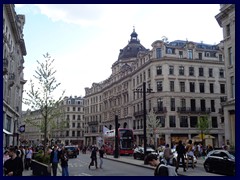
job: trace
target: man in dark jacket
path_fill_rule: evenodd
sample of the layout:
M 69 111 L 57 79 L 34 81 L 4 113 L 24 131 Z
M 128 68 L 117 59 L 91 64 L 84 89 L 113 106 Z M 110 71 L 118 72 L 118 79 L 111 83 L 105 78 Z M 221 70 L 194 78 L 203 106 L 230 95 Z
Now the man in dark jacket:
M 97 152 L 98 150 L 96 146 L 94 145 L 92 148 L 91 154 L 90 159 L 91 157 L 91 161 L 89 165 L 89 170 L 90 168 L 90 166 L 94 166 L 94 161 L 95 163 L 96 170 L 98 168 L 97 165 Z
M 185 166 L 185 159 L 184 157 L 186 153 L 184 145 L 183 145 L 181 140 L 179 140 L 178 145 L 176 147 L 177 155 L 178 153 L 177 157 L 176 172 L 177 172 L 179 165 L 180 160 L 181 158 L 182 162 L 184 172 L 186 171 Z
M 57 171 L 59 160 L 61 156 L 61 150 L 57 148 L 59 147 L 56 145 L 54 145 L 54 148 L 52 152 L 51 153 L 50 158 L 50 162 L 52 166 L 53 174 L 53 176 L 56 176 L 57 175 Z
M 13 147 L 9 148 L 9 153 L 10 159 L 6 160 L 4 164 L 4 171 L 6 176 L 22 176 L 23 168 L 23 163 L 21 158 L 17 156 L 16 151 L 17 150 Z

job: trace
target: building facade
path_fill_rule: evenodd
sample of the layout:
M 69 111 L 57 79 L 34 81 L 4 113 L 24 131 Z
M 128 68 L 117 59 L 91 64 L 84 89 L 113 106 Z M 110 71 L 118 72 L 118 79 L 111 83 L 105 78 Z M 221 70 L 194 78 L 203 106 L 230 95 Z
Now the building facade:
M 225 58 L 226 83 L 227 91 L 226 90 L 227 96 L 227 100 L 223 105 L 224 109 L 225 129 L 225 144 L 235 146 L 235 92 L 235 5 L 233 4 L 221 4 L 220 7 L 220 13 L 216 15 L 216 19 L 219 24 L 223 29 L 223 43 Z
M 65 96 L 61 104 L 57 109 L 59 116 L 55 116 L 52 123 L 48 123 L 47 130 L 48 145 L 56 143 L 67 145 L 77 145 L 82 146 L 84 143 L 84 115 L 83 98 L 75 96 L 76 97 L 69 97 Z M 23 119 L 26 124 L 25 133 L 22 134 L 20 140 L 22 144 L 31 146 L 36 145 L 43 144 L 44 138 L 44 133 L 42 129 L 41 131 L 42 117 L 40 111 L 28 111 L 23 115 Z M 32 123 L 27 123 L 30 121 Z
M 24 57 L 27 53 L 23 36 L 23 29 L 25 22 L 25 15 L 16 14 L 14 4 L 3 4 L 3 147 L 11 145 L 18 145 L 19 131 L 18 133 L 19 122 L 21 121 L 22 109 L 22 99 L 23 87 L 26 82 L 24 79 L 24 75 L 23 71 L 24 67 Z
M 92 144 L 96 144 L 97 137 L 102 136 L 102 127 L 105 126 L 110 129 L 114 129 L 115 125 L 114 117 L 118 114 L 119 123 L 120 127 L 133 128 L 135 137 L 136 144 L 143 144 L 143 94 L 136 91 L 141 90 L 144 82 L 146 83 L 147 89 L 151 89 L 153 93 L 147 93 L 146 98 L 146 102 L 147 116 L 150 111 L 154 111 L 161 124 L 159 128 L 155 130 L 158 141 L 158 145 L 166 143 L 173 144 L 181 139 L 185 142 L 201 132 L 196 128 L 199 116 L 207 116 L 210 123 L 209 132 L 213 138 L 213 146 L 221 146 L 224 136 L 224 120 L 221 102 L 225 101 L 226 95 L 226 84 L 223 52 L 221 50 L 222 44 L 214 45 L 178 40 L 170 42 L 163 40 L 158 40 L 152 43 L 152 50 L 146 49 L 141 43 L 135 30 L 131 33 L 131 38 L 127 46 L 121 49 L 117 61 L 112 64 L 112 73 L 109 78 L 99 83 L 93 83 L 91 88 L 85 88 L 84 106 L 85 108 L 85 141 L 87 145 Z

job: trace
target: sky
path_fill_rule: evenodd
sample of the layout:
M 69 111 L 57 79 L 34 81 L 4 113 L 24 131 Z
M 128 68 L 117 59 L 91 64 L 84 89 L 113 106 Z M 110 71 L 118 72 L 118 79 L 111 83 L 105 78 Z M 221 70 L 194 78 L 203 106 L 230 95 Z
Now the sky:
M 202 42 L 208 44 L 218 44 L 223 38 L 222 28 L 218 24 L 215 17 L 220 11 L 220 4 L 111 4 L 29 4 L 15 4 L 15 9 L 18 14 L 25 14 L 25 25 L 23 31 L 27 54 L 24 58 L 24 79 L 28 81 L 23 87 L 28 92 L 30 79 L 34 80 L 33 76 L 37 67 L 37 60 L 44 61 L 43 55 L 48 52 L 55 61 L 53 66 L 57 71 L 55 75 L 57 82 L 62 83 L 55 92 L 57 97 L 65 89 L 65 96 L 85 96 L 85 87 L 92 87 L 92 83 L 98 83 L 103 81 L 111 75 L 111 68 L 113 63 L 117 61 L 120 50 L 127 45 L 134 27 L 141 44 L 148 49 L 152 49 L 151 45 L 154 41 L 163 39 L 164 36 L 167 37 L 169 42 L 176 40 L 186 40 L 196 42 Z M 23 111 L 28 108 L 23 104 Z

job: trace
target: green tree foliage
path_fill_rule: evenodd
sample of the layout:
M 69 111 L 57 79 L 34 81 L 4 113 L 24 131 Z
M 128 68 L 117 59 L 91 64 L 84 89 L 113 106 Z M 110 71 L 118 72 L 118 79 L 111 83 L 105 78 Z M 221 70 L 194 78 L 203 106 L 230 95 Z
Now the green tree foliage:
M 29 91 L 25 91 L 28 98 L 24 98 L 24 102 L 30 109 L 30 111 L 38 111 L 41 115 L 41 119 L 40 117 L 41 122 L 35 122 L 30 119 L 26 119 L 25 122 L 37 126 L 35 127 L 39 127 L 42 132 L 44 132 L 44 150 L 46 150 L 46 146 L 48 138 L 48 131 L 54 128 L 54 124 L 53 120 L 61 116 L 62 112 L 61 108 L 59 108 L 64 95 L 65 91 L 63 91 L 59 98 L 55 99 L 54 94 L 55 90 L 58 88 L 61 83 L 58 83 L 55 77 L 56 70 L 54 70 L 53 64 L 55 59 L 51 59 L 51 56 L 47 53 L 42 56 L 46 59 L 42 62 L 41 62 L 37 60 L 38 66 L 37 65 L 37 70 L 35 70 L 36 75 L 32 76 L 34 77 L 36 81 L 30 80 L 30 89 Z
M 198 117 L 198 120 L 197 127 L 200 132 L 202 142 L 203 144 L 203 139 L 204 139 L 203 135 L 206 134 L 208 134 L 210 129 L 209 128 L 209 117 L 207 116 L 202 116 Z

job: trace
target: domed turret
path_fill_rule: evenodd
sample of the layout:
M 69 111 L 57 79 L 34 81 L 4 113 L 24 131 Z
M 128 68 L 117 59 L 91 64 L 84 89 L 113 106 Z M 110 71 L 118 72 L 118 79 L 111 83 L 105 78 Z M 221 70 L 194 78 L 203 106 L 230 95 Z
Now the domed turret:
M 139 35 L 135 32 L 135 28 L 134 27 L 133 31 L 130 36 L 131 36 L 131 38 L 127 46 L 126 46 L 122 49 L 120 49 L 120 51 L 118 59 L 118 60 L 122 59 L 121 60 L 130 58 L 137 57 L 137 55 L 139 51 L 146 51 L 146 48 L 140 44 L 140 40 L 136 37 Z

